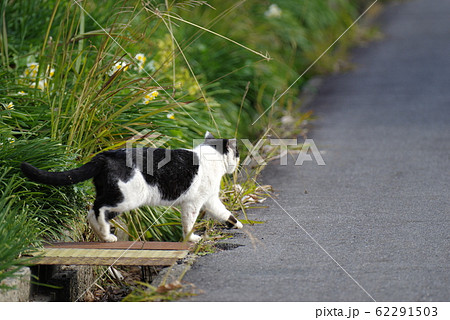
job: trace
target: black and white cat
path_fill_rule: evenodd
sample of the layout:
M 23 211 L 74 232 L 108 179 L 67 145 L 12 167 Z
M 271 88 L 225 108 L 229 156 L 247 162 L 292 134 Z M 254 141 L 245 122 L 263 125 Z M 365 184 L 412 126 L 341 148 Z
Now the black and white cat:
M 227 210 L 219 198 L 220 184 L 223 175 L 233 173 L 238 165 L 239 155 L 236 144 L 236 139 L 216 139 L 207 131 L 203 143 L 191 150 L 186 149 L 138 148 L 122 149 L 103 152 L 94 157 L 91 161 L 78 168 L 63 172 L 50 172 L 38 169 L 25 162 L 20 166 L 26 177 L 36 182 L 57 186 L 74 184 L 92 178 L 96 189 L 96 198 L 93 206 L 88 215 L 89 222 L 94 231 L 103 242 L 117 242 L 117 237 L 110 233 L 110 227 L 109 220 L 124 212 L 146 205 L 155 206 L 160 205 L 181 207 L 183 235 L 186 241 L 198 242 L 201 237 L 193 233 L 194 224 L 201 209 L 205 209 L 211 217 L 221 222 L 226 222 L 228 227 L 242 228 L 242 224 Z

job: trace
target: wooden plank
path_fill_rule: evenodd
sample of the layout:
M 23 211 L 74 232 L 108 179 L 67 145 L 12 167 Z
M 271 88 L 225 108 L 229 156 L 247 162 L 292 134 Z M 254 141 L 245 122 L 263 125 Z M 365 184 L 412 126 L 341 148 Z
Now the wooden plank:
M 135 241 L 137 242 L 129 241 L 119 241 L 111 243 L 95 242 L 60 242 L 47 244 L 43 247 L 48 248 L 68 248 L 91 249 L 115 249 L 138 250 L 192 250 L 192 244 L 185 242 L 155 242 Z
M 147 258 L 118 258 L 120 259 L 109 257 L 42 257 L 37 260 L 34 264 L 39 265 L 94 265 L 113 266 L 111 265 L 120 266 L 129 266 L 133 265 L 142 266 L 169 266 L 174 264 L 178 260 L 175 258 L 159 258 L 155 259 Z
M 67 248 L 45 248 L 43 251 L 33 254 L 36 255 L 42 254 L 43 257 L 87 257 L 85 258 L 93 257 L 91 258 L 101 257 L 122 258 L 120 257 L 129 258 L 173 258 L 182 259 L 187 255 L 188 251 L 186 250 L 131 250 L 101 249 L 89 249 Z
M 45 245 L 43 249 L 32 254 L 38 258 L 34 263 L 40 265 L 137 265 L 160 266 L 168 266 L 174 264 L 177 260 L 185 258 L 193 244 L 187 243 L 161 242 L 141 242 L 123 241 L 114 243 L 68 242 L 52 243 Z

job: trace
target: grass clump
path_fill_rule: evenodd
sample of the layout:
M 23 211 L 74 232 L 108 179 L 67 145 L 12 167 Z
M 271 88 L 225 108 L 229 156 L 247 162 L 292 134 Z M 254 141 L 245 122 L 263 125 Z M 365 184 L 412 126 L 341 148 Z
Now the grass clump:
M 137 287 L 121 301 L 125 302 L 162 302 L 173 301 L 192 296 L 197 295 L 189 289 L 187 284 L 183 284 L 178 281 L 168 284 L 162 285 L 158 287 L 153 286 L 147 283 L 139 282 Z
M 7 284 L 1 282 L 7 278 L 11 277 L 24 266 L 30 263 L 30 259 L 22 257 L 22 253 L 28 250 L 32 250 L 33 245 L 37 244 L 38 233 L 38 229 L 33 221 L 28 218 L 26 208 L 18 203 L 15 197 L 14 192 L 22 183 L 21 179 L 16 175 L 11 175 L 8 181 L 4 180 L 5 176 L 10 174 L 9 168 L 1 168 L 0 172 L 0 242 L 2 245 L 0 247 L 0 291 L 11 289 Z

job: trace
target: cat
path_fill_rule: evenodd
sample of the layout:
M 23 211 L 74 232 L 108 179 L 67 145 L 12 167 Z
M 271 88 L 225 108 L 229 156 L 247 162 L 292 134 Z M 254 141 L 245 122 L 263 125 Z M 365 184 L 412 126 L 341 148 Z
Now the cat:
M 155 206 L 161 205 L 170 206 L 180 206 L 183 236 L 186 241 L 196 242 L 200 241 L 201 237 L 193 233 L 194 224 L 201 209 L 206 210 L 211 217 L 221 222 L 225 222 L 228 228 L 240 228 L 244 226 L 226 208 L 219 197 L 221 179 L 223 175 L 233 173 L 239 164 L 239 155 L 236 139 L 215 139 L 211 133 L 207 132 L 203 143 L 193 149 L 131 148 L 106 151 L 97 155 L 89 162 L 78 168 L 62 172 L 50 172 L 38 169 L 25 162 L 20 165 L 24 175 L 33 181 L 45 184 L 58 186 L 75 184 L 92 178 L 96 191 L 96 197 L 93 206 L 88 215 L 88 220 L 95 234 L 104 242 L 117 242 L 117 237 L 110 232 L 110 225 L 109 221 L 121 213 L 146 205 Z

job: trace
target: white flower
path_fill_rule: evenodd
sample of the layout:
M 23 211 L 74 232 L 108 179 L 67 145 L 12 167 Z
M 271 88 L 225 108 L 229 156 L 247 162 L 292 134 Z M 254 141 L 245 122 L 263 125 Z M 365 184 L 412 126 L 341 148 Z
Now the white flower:
M 47 66 L 47 74 L 49 78 L 53 77 L 54 73 L 55 73 L 55 69 L 50 67 L 51 66 Z
M 123 71 L 126 71 L 128 68 L 128 66 L 126 62 L 121 62 L 119 61 L 118 63 L 117 61 L 108 73 L 109 76 L 112 76 L 114 73 L 123 68 Z
M 155 90 L 156 91 L 152 91 L 152 92 L 147 94 L 144 98 L 142 102 L 144 104 L 148 104 L 157 97 L 158 97 L 159 93 L 159 92 Z
M 39 64 L 35 62 L 27 63 L 27 67 L 24 72 L 23 77 L 30 79 L 30 80 L 35 82 L 38 74 L 39 68 Z M 45 78 L 51 79 L 55 73 L 55 69 L 50 66 L 48 66 L 47 65 Z M 43 80 L 39 81 L 38 87 L 45 87 L 47 81 L 41 82 Z M 20 95 L 25 95 L 25 93 L 21 93 L 19 92 Z M 36 85 L 32 85 L 33 88 Z
M 14 106 L 13 102 L 9 102 L 8 104 L 2 103 L 0 103 L 1 106 L 3 107 L 7 110 L 14 110 Z
M 41 90 L 44 91 L 44 90 L 48 85 L 48 81 L 45 79 L 41 79 L 43 80 L 39 80 L 39 81 L 36 85 L 36 82 L 31 83 L 30 86 L 32 88 L 36 88 Z
M 27 67 L 24 72 L 24 76 L 27 77 L 35 79 L 37 75 L 39 68 L 39 64 L 34 62 L 33 63 L 29 63 L 28 62 Z
M 282 13 L 282 10 L 275 4 L 271 4 L 268 9 L 264 14 L 266 17 L 271 18 L 276 18 L 281 17 Z
M 149 71 L 152 72 L 156 71 L 155 61 L 153 60 L 152 60 L 146 65 L 148 66 L 146 66 Z
M 175 118 L 174 114 L 172 113 L 168 113 L 167 116 L 168 119 L 170 119 L 174 120 Z
M 136 60 L 138 60 L 138 70 L 139 72 L 143 70 L 144 68 L 144 66 L 146 59 L 145 55 L 141 53 L 138 53 L 135 57 Z
M 14 110 L 14 106 L 13 102 L 9 102 L 8 105 L 7 105 L 4 107 L 8 110 Z
M 142 53 L 138 53 L 137 55 L 136 53 L 135 60 L 136 58 L 139 62 L 140 63 L 145 63 L 146 59 L 145 55 Z
M 48 83 L 46 79 L 42 79 L 44 80 L 39 80 L 37 87 L 39 89 L 43 91 L 44 91 L 44 90 L 48 85 Z
M 22 96 L 24 96 L 28 94 L 23 91 L 19 91 L 17 94 L 17 95 Z

